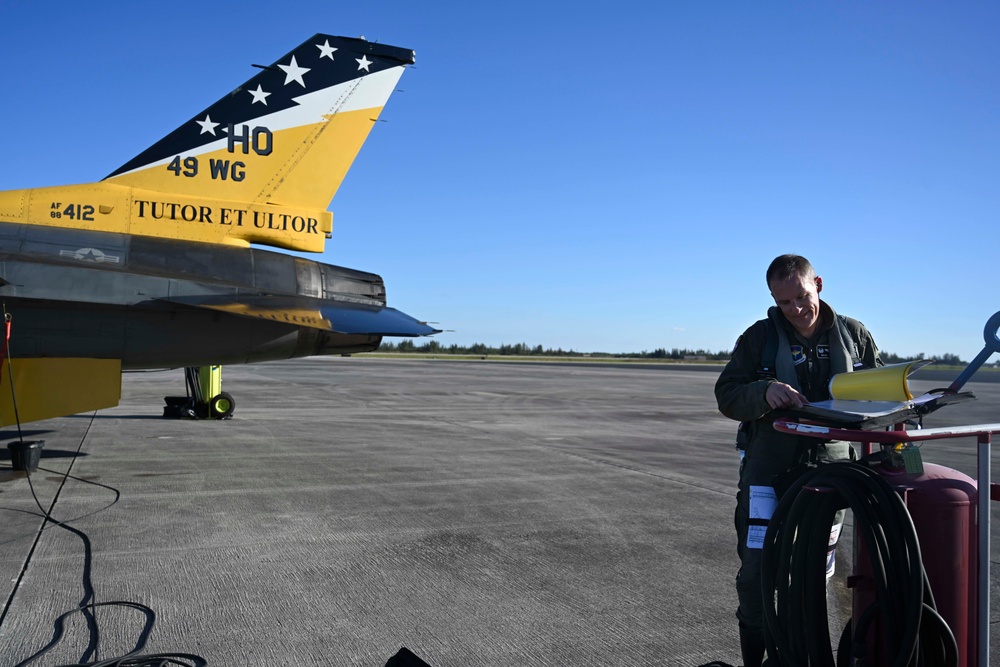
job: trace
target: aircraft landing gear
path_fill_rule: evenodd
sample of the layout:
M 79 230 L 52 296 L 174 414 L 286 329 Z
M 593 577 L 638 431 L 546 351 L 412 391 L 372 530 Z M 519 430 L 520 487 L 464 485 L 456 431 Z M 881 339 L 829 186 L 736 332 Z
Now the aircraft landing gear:
M 226 392 L 221 392 L 209 401 L 208 405 L 210 417 L 214 419 L 230 419 L 235 409 L 235 401 L 231 395 Z
M 181 418 L 198 419 L 231 419 L 235 409 L 235 401 L 231 394 L 221 391 L 221 366 L 208 366 L 204 367 L 186 367 L 184 371 L 188 396 L 166 396 L 163 417 L 177 419 Z

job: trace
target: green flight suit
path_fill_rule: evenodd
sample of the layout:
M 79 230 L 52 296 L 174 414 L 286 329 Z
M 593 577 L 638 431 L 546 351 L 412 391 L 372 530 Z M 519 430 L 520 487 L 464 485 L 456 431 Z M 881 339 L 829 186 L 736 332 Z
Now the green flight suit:
M 715 393 L 720 411 L 731 419 L 750 423 L 749 438 L 741 465 L 735 520 L 738 538 L 737 551 L 742 564 L 735 582 L 740 606 L 737 611 L 742 640 L 748 635 L 755 644 L 759 633 L 761 646 L 764 626 L 760 576 L 761 549 L 750 535 L 752 525 L 757 526 L 754 535 L 762 535 L 767 520 L 750 520 L 751 487 L 773 487 L 774 478 L 803 463 L 851 458 L 852 450 L 847 442 L 825 442 L 808 437 L 779 433 L 772 427 L 773 417 L 765 396 L 769 383 L 780 381 L 795 387 L 812 402 L 830 399 L 828 386 L 832 374 L 881 366 L 877 348 L 871 335 L 860 321 L 845 317 L 839 318 L 829 305 L 820 300 L 820 327 L 809 341 L 798 334 L 776 306 L 769 309 L 767 318 L 776 325 L 769 328 L 767 319 L 756 322 L 738 340 L 731 358 L 715 384 Z M 778 334 L 777 354 L 772 364 L 763 358 L 769 330 Z M 773 367 L 765 372 L 764 365 Z M 851 340 L 844 340 L 844 332 Z

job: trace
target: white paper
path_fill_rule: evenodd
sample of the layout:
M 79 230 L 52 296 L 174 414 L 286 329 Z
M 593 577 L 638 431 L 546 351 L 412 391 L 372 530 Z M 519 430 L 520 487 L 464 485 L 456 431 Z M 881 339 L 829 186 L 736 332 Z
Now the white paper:
M 772 517 L 777 505 L 776 493 L 772 487 L 750 485 L 749 519 L 768 520 Z M 754 549 L 762 549 L 767 527 L 758 525 L 750 525 L 748 530 L 747 547 Z

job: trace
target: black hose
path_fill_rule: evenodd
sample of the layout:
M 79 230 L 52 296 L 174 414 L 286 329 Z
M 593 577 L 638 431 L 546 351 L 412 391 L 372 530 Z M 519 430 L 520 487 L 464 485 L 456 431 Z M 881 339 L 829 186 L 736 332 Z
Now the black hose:
M 958 646 L 950 629 L 937 612 L 923 567 L 915 527 L 902 499 L 882 476 L 862 465 L 846 461 L 821 465 L 806 472 L 784 492 L 770 521 L 765 537 L 762 558 L 762 588 L 766 629 L 765 640 L 769 656 L 783 666 L 831 667 L 862 663 L 849 661 L 847 646 L 852 658 L 864 660 L 868 629 L 878 620 L 891 667 L 952 667 L 958 665 Z M 856 626 L 844 631 L 836 663 L 829 636 L 826 597 L 826 561 L 830 528 L 838 511 L 846 507 L 853 511 L 855 528 L 868 548 L 876 602 L 861 613 Z

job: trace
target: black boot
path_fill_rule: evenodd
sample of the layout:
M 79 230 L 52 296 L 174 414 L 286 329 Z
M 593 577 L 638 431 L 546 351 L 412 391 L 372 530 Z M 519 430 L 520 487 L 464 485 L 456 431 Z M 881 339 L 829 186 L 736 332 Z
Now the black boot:
M 760 667 L 764 664 L 765 650 L 765 644 L 762 630 L 740 627 L 740 642 L 743 661 L 743 667 Z

